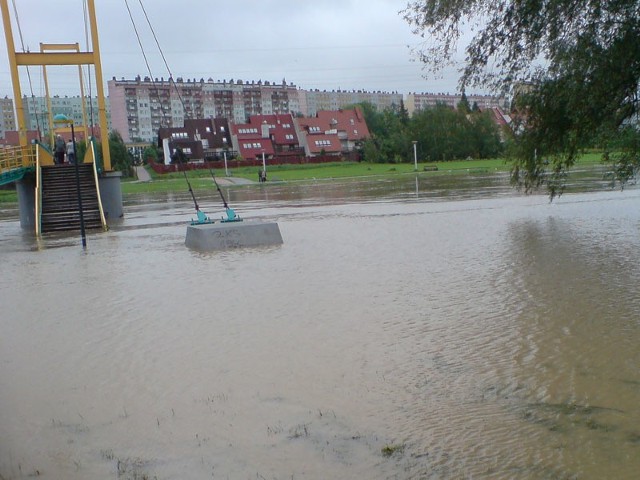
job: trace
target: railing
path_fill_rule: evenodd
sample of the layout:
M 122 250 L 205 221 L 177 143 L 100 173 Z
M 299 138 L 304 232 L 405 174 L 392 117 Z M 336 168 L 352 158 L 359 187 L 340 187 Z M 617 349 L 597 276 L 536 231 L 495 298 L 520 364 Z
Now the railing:
M 93 158 L 92 158 L 94 177 L 96 188 L 98 203 L 101 221 L 103 230 L 107 232 L 108 228 L 101 199 L 100 187 L 99 183 L 98 160 L 96 156 L 95 140 L 92 138 L 89 144 L 90 151 Z
M 42 200 L 42 187 L 40 157 L 39 153 L 40 149 L 36 147 L 36 175 L 35 198 L 35 233 L 38 237 L 41 233 L 41 222 Z
M 20 179 L 26 170 L 35 166 L 36 162 L 36 150 L 35 145 L 30 145 L 26 147 L 10 147 L 0 148 L 0 174 L 2 183 L 8 183 Z

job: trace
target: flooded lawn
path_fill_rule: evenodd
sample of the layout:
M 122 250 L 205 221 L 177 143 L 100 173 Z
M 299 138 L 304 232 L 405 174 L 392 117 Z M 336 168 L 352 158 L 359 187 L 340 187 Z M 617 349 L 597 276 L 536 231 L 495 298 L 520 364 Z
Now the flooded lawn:
M 108 232 L 90 235 L 84 252 L 76 235 L 52 236 L 39 241 L 20 231 L 15 210 L 0 213 L 0 306 L 0 478 L 245 479 L 478 479 L 575 479 L 634 478 L 640 470 L 640 301 L 636 290 L 640 280 L 640 190 L 572 192 L 549 204 L 547 196 L 522 196 L 510 189 L 504 176 L 468 176 L 455 180 L 408 177 L 396 180 L 368 180 L 253 186 L 224 190 L 230 203 L 243 218 L 278 221 L 284 241 L 283 246 L 199 254 L 184 247 L 186 224 L 195 214 L 188 194 L 127 197 L 124 219 Z M 197 199 L 206 213 L 215 218 L 224 214 L 214 190 Z

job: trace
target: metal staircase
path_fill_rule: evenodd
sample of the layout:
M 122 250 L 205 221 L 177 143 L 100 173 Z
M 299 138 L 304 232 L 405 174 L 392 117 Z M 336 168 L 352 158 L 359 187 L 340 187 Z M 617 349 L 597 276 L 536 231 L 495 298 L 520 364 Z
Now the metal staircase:
M 42 196 L 40 226 L 42 233 L 58 231 L 80 230 L 80 218 L 77 191 L 75 165 L 41 166 Z M 80 185 L 84 223 L 85 229 L 103 229 L 97 189 L 94 177 L 93 165 L 89 163 L 78 165 L 80 180 Z

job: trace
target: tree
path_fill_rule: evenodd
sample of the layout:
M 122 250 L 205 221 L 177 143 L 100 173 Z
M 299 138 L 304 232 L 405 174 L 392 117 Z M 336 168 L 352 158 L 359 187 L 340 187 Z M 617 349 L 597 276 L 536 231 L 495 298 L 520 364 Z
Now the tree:
M 471 108 L 467 97 L 465 92 L 463 90 L 462 94 L 461 99 L 457 106 L 457 109 L 461 112 L 465 114 L 469 113 L 471 112 Z
M 132 176 L 132 170 L 133 160 L 132 156 L 127 149 L 121 136 L 118 131 L 111 131 L 108 138 L 111 161 L 111 165 L 114 170 L 122 172 L 124 176 Z M 98 152 L 101 152 L 101 146 L 98 147 Z
M 158 147 L 154 144 L 152 144 L 144 149 L 143 152 L 143 159 L 142 157 L 143 164 L 147 164 L 149 160 L 152 160 L 153 162 L 157 162 L 159 157 Z
M 410 135 L 412 139 L 417 140 L 424 158 L 433 161 L 441 161 L 457 159 L 474 158 L 487 158 L 499 155 L 502 149 L 498 128 L 488 113 L 481 113 L 467 114 L 462 111 L 453 109 L 446 105 L 438 105 L 413 114 L 410 125 Z
M 447 64 L 455 54 L 457 43 L 466 27 L 477 26 L 477 31 L 466 49 L 466 63 L 460 79 L 460 88 L 483 85 L 506 92 L 518 85 L 527 85 L 527 91 L 518 96 L 516 104 L 520 122 L 516 134 L 512 174 L 513 182 L 527 190 L 546 184 L 552 196 L 561 193 L 564 177 L 582 149 L 596 137 L 604 145 L 615 144 L 625 126 L 637 121 L 640 71 L 640 0 L 411 0 L 402 13 L 417 34 L 431 39 L 427 48 L 416 52 L 421 60 L 436 70 Z M 633 168 L 638 154 L 625 156 Z

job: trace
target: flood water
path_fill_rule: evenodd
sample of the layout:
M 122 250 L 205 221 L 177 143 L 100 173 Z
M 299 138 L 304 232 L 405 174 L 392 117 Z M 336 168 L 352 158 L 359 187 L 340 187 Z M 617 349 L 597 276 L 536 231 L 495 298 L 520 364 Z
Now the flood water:
M 225 188 L 230 203 L 244 218 L 277 221 L 284 240 L 283 246 L 208 253 L 192 252 L 184 246 L 186 222 L 195 215 L 187 194 L 126 197 L 124 220 L 106 233 L 90 234 L 84 251 L 76 235 L 51 236 L 38 241 L 20 230 L 15 211 L 7 208 L 0 214 L 0 478 L 98 479 L 634 479 L 640 471 L 640 190 L 611 191 L 592 185 L 551 202 L 544 195 L 524 196 L 510 189 L 503 176 L 409 177 L 394 180 L 360 180 Z M 207 214 L 222 214 L 214 189 L 199 200 Z

